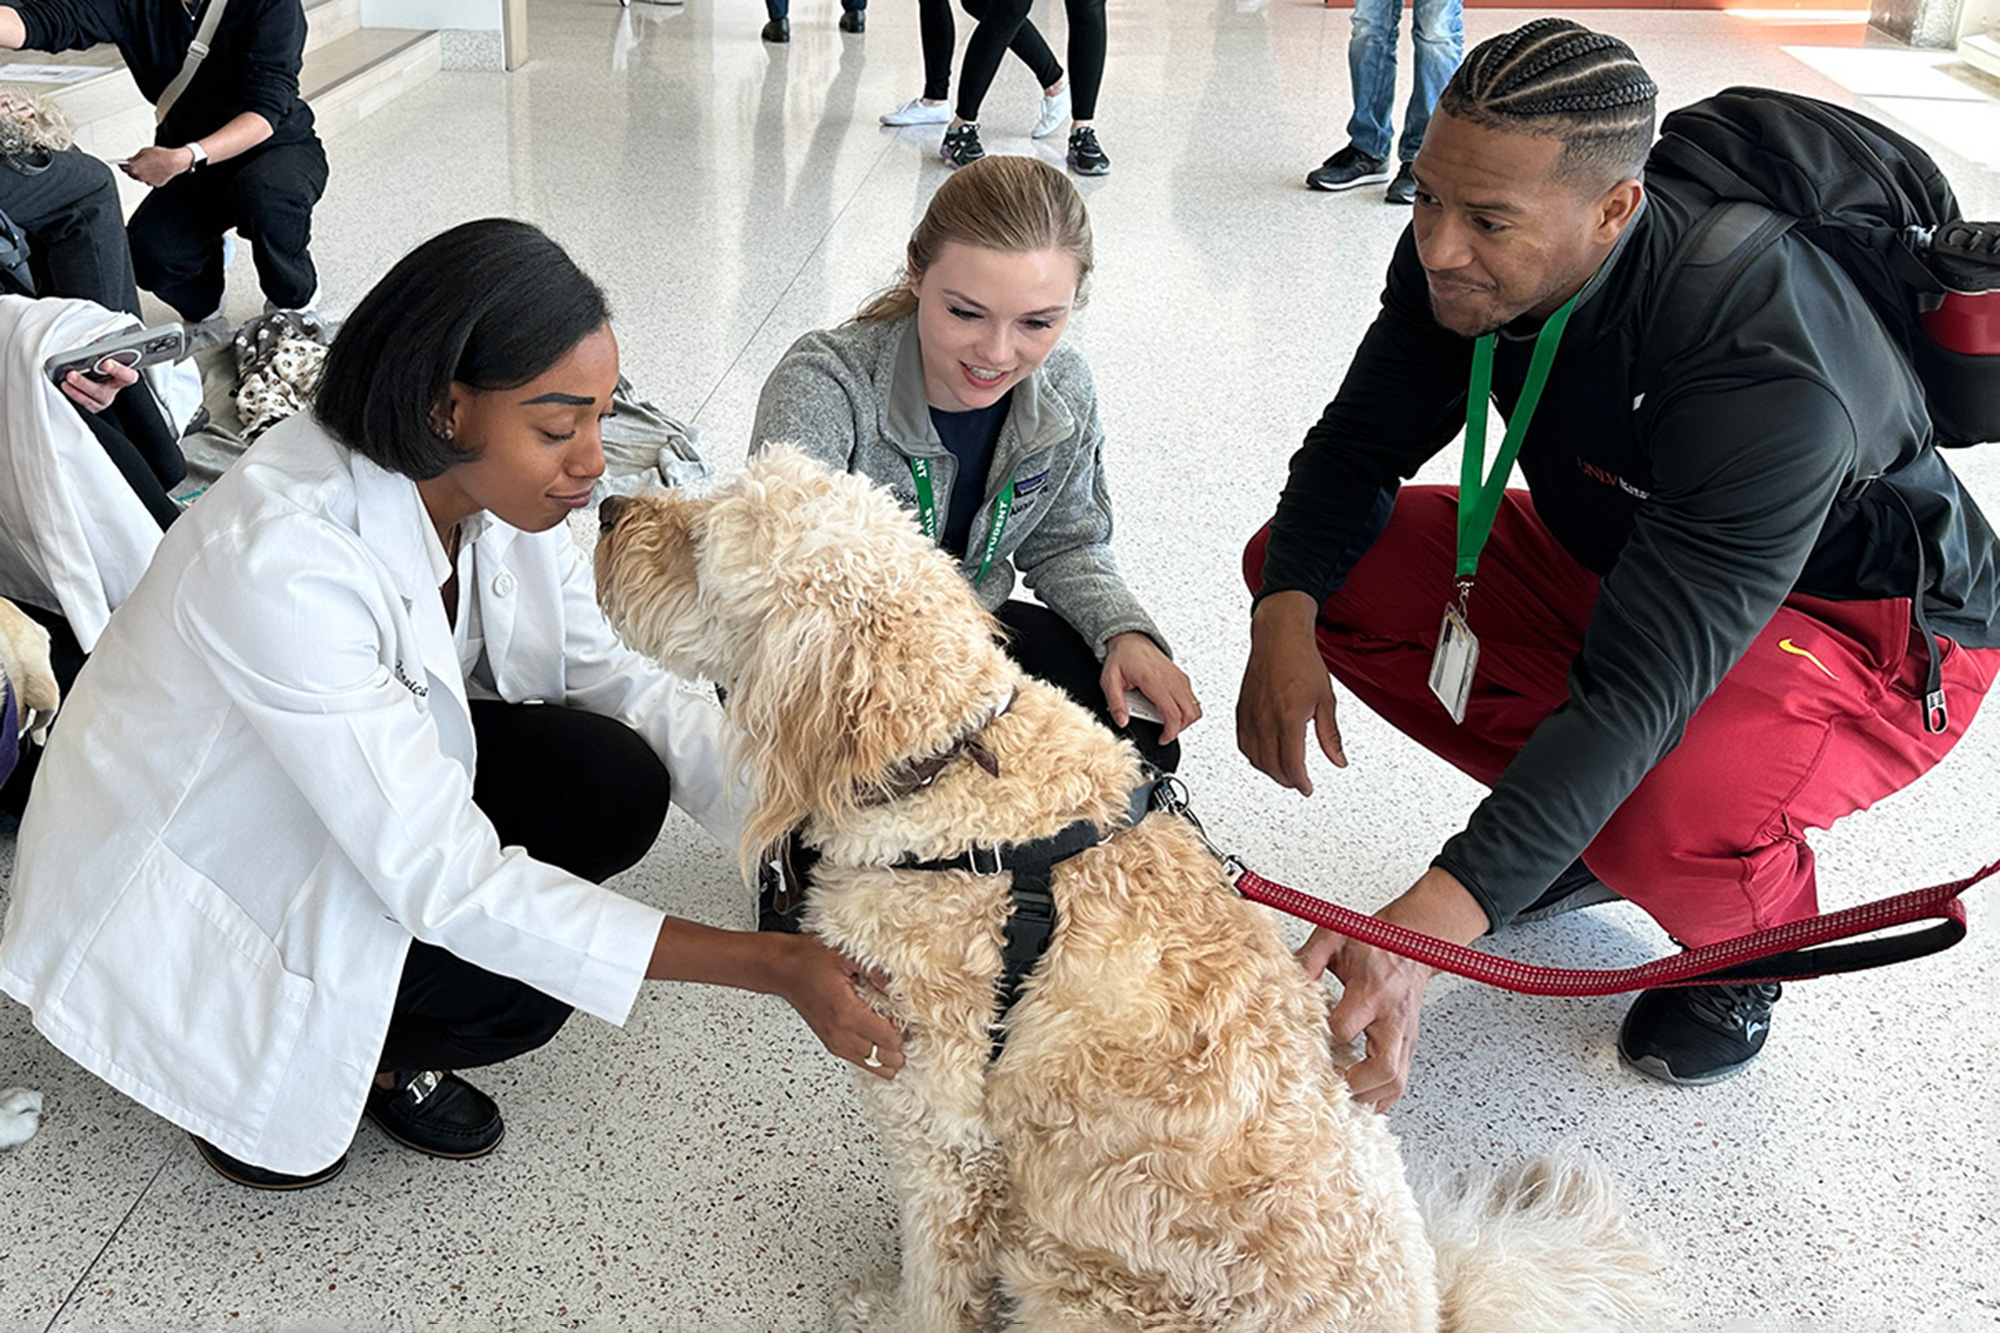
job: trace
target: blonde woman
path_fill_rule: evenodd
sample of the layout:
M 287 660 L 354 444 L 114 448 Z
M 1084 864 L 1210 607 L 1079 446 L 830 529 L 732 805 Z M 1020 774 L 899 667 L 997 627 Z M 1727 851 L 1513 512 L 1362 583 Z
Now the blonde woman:
M 795 440 L 819 459 L 889 486 L 913 511 L 1008 630 L 1011 655 L 1029 672 L 1061 687 L 1131 739 L 1149 762 L 1169 771 L 1178 763 L 1177 735 L 1202 714 L 1188 678 L 1171 660 L 1164 637 L 1120 575 L 1110 549 L 1112 517 L 1103 460 L 1103 438 L 1091 376 L 1080 354 L 1060 342 L 1093 266 L 1091 230 L 1084 202 L 1062 173 L 1034 158 L 989 158 L 956 172 L 941 186 L 909 242 L 904 280 L 873 298 L 852 322 L 799 338 L 772 373 L 760 397 L 752 444 Z M 1017 570 L 1043 604 L 1012 600 Z

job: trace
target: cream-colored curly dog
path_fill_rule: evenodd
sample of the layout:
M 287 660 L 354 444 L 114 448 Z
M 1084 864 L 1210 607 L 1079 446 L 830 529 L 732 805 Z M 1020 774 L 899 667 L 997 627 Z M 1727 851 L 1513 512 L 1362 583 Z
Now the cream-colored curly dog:
M 862 1097 L 881 1126 L 902 1194 L 902 1275 L 849 1293 L 836 1314 L 840 1328 L 879 1333 L 1118 1331 L 1600 1333 L 1644 1326 L 1650 1260 L 1595 1171 L 1543 1163 L 1444 1189 L 1428 1230 L 1383 1119 L 1353 1103 L 1330 1054 L 1325 993 L 1292 960 L 1269 913 L 1236 897 L 1187 822 L 1164 812 L 1119 831 L 1140 772 L 1134 752 L 1060 692 L 1019 673 L 963 579 L 886 492 L 782 450 L 712 492 L 606 501 L 595 568 L 600 601 L 626 641 L 675 670 L 720 681 L 759 793 L 742 852 L 758 858 L 795 826 L 822 853 L 807 904 L 807 927 L 895 982 L 877 1004 L 905 1026 L 907 1065 L 892 1082 L 863 1078 Z M 1004 1022 L 1004 1049 L 991 1059 L 1009 876 L 889 868 L 1050 835 L 1081 819 L 1116 835 L 1055 868 L 1060 926 Z M 971 736 L 998 762 L 995 776 L 969 752 L 901 796 L 908 762 L 948 752 Z

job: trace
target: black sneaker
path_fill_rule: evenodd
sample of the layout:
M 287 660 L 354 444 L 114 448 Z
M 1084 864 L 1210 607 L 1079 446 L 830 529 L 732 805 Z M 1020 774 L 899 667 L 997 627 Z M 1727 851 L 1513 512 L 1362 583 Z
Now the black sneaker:
M 1520 924 L 1548 919 L 1591 906 L 1620 900 L 1620 895 L 1603 884 L 1584 864 L 1580 857 L 1557 876 L 1548 889 L 1514 916 L 1508 924 Z
M 1414 205 L 1417 191 L 1416 183 L 1413 172 L 1413 163 L 1403 161 L 1385 191 L 1385 200 L 1389 203 L 1403 205 Z
M 344 1153 L 332 1164 L 318 1171 L 304 1175 L 288 1175 L 264 1169 L 234 1158 L 200 1137 L 190 1134 L 198 1153 L 209 1166 L 232 1182 L 253 1188 L 274 1191 L 286 1191 L 310 1188 L 324 1183 L 339 1175 L 348 1164 L 348 1155 Z
M 1766 982 L 1649 990 L 1642 993 L 1627 1014 L 1618 1039 L 1619 1054 L 1633 1069 L 1665 1082 L 1683 1086 L 1715 1083 L 1738 1072 L 1759 1054 L 1768 1036 L 1772 1007 L 1783 991 L 1779 982 Z
M 451 1159 L 470 1159 L 484 1156 L 497 1146 L 504 1134 L 504 1125 L 496 1102 L 453 1073 L 446 1071 L 400 1071 L 392 1075 L 396 1085 L 392 1090 L 371 1086 L 364 1110 L 395 1141 L 431 1155 Z
M 1080 176 L 1102 176 L 1110 171 L 1110 161 L 1098 143 L 1094 128 L 1086 126 L 1072 130 L 1068 140 L 1067 165 Z
M 763 41 L 775 44 L 785 44 L 789 42 L 789 17 L 771 18 L 763 27 L 760 34 Z
M 976 123 L 968 123 L 947 130 L 940 145 L 940 157 L 948 165 L 954 168 L 965 166 L 982 159 L 986 154 L 980 141 Z
M 1342 191 L 1369 184 L 1389 181 L 1391 174 L 1386 160 L 1369 156 L 1350 144 L 1327 159 L 1321 166 L 1307 175 L 1306 182 L 1310 188 L 1325 191 Z
M 841 31 L 853 34 L 860 34 L 865 32 L 866 27 L 865 12 L 860 10 L 845 10 L 837 24 Z

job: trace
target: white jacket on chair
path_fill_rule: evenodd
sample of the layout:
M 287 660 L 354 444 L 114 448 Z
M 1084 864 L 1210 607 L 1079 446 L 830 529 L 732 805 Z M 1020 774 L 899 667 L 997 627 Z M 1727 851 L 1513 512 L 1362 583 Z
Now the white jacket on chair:
M 438 589 L 451 570 L 413 483 L 347 450 L 304 414 L 277 425 L 170 530 L 141 586 L 113 619 L 66 706 L 25 814 L 0 958 L 0 987 L 32 1008 L 38 1029 L 76 1061 L 167 1118 L 252 1164 L 295 1175 L 324 1167 L 346 1150 L 377 1064 L 409 942 L 420 939 L 617 1024 L 630 1013 L 663 913 L 503 847 L 471 796 L 475 759 L 464 675 Z M 646 737 L 669 769 L 674 800 L 733 849 L 744 796 L 722 752 L 719 707 L 621 646 L 596 608 L 586 561 L 565 528 L 529 535 L 488 517 L 467 527 L 458 565 L 465 613 L 478 615 L 490 677 L 473 683 L 508 701 L 560 703 L 623 719 Z

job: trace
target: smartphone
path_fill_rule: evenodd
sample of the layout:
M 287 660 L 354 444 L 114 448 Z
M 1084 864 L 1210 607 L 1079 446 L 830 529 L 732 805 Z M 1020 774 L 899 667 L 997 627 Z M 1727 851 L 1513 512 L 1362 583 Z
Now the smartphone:
M 110 365 L 119 364 L 136 370 L 155 363 L 177 361 L 187 353 L 187 336 L 184 326 L 177 322 L 146 328 L 121 331 L 82 347 L 50 357 L 44 363 L 44 371 L 59 387 L 72 370 L 100 383 L 108 380 Z
M 1164 717 L 1149 698 L 1136 689 L 1128 689 L 1125 694 L 1125 700 L 1129 716 L 1151 722 L 1158 725 L 1164 725 Z

